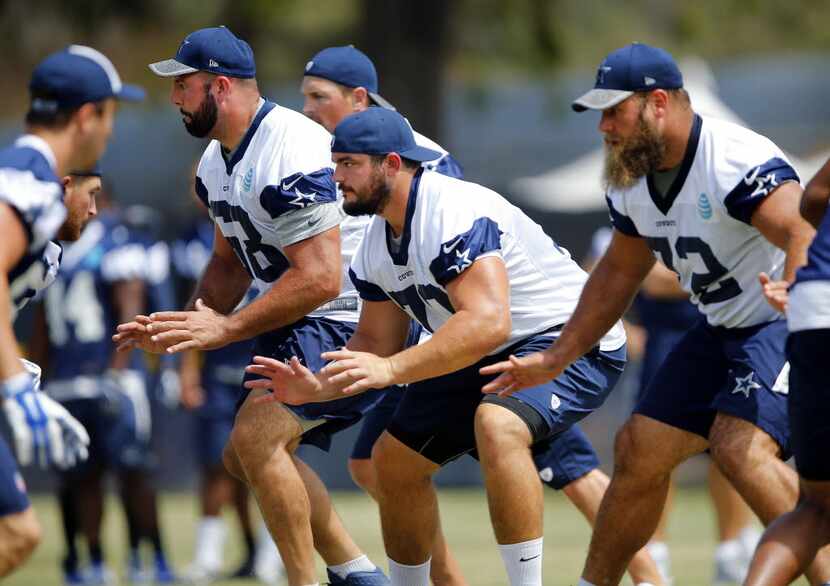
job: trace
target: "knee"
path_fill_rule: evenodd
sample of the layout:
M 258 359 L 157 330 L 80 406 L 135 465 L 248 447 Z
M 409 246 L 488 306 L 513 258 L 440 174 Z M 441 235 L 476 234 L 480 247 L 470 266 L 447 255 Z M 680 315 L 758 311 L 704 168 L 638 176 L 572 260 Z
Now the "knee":
M 499 405 L 484 403 L 477 408 L 474 420 L 476 443 L 479 454 L 482 458 L 503 456 L 507 451 L 517 449 L 526 450 L 532 443 L 530 431 L 522 419 L 511 411 Z
M 376 488 L 376 476 L 374 466 L 371 459 L 357 459 L 351 458 L 348 462 L 348 466 L 351 477 L 355 484 L 373 496 Z
M 17 560 L 22 561 L 26 559 L 40 543 L 42 539 L 42 529 L 31 507 L 21 513 L 8 517 L 9 540 L 8 545 L 12 555 Z
M 655 444 L 651 443 L 637 421 L 629 420 L 617 433 L 614 445 L 614 474 L 635 477 L 647 477 L 664 473 L 660 466 L 655 466 L 655 461 L 652 457 L 656 448 Z
M 710 450 L 712 458 L 716 461 L 721 470 L 728 476 L 732 476 L 742 470 L 750 470 L 779 456 L 780 449 L 775 441 L 763 431 L 745 422 L 723 422 L 718 420 L 710 433 Z
M 222 456 L 222 462 L 226 471 L 235 478 L 246 483 L 246 479 L 231 441 L 228 441 L 224 448 Z M 219 476 L 212 468 L 207 472 L 206 476 L 209 480 L 213 480 Z

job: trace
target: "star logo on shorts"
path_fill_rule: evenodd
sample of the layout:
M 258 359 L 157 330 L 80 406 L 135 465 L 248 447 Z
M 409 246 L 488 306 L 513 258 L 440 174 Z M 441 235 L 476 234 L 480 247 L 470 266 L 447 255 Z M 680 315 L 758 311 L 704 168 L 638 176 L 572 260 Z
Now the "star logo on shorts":
M 735 377 L 736 387 L 732 390 L 732 394 L 741 393 L 747 398 L 749 397 L 751 391 L 761 388 L 761 385 L 754 381 L 754 372 L 750 372 L 744 377 Z

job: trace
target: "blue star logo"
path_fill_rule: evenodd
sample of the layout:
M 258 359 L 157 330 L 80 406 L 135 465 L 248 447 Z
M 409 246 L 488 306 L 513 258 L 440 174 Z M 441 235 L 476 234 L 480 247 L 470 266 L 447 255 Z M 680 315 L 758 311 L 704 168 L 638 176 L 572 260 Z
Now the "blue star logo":
M 449 270 L 455 270 L 459 274 L 464 270 L 471 265 L 473 261 L 469 258 L 470 250 L 469 248 L 462 252 L 457 250 L 456 251 L 456 264 L 449 267 Z
M 297 196 L 292 200 L 291 199 L 290 204 L 295 205 L 301 208 L 304 208 L 308 205 L 312 204 L 316 202 L 316 192 L 304 193 L 299 190 L 299 188 L 295 188 L 293 193 Z
M 760 389 L 761 385 L 754 381 L 754 372 L 750 372 L 744 377 L 735 377 L 736 387 L 732 390 L 732 394 L 741 393 L 748 399 L 752 390 Z

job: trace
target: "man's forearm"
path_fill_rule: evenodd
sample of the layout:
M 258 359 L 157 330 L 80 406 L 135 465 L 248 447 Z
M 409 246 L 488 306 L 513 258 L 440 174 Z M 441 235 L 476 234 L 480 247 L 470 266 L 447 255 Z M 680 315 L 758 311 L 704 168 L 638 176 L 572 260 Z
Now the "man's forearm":
M 237 259 L 225 259 L 216 255 L 212 255 L 202 275 L 197 283 L 194 293 L 186 305 L 184 310 L 193 310 L 196 300 L 201 298 L 209 307 L 222 314 L 229 315 L 242 299 L 250 286 L 251 279 Z
M 425 342 L 406 349 L 390 357 L 396 384 L 406 384 L 440 376 L 463 369 L 477 362 L 504 343 L 509 338 L 510 326 L 509 317 L 504 318 L 501 324 L 497 317 L 478 316 L 469 311 L 460 311 L 456 313 Z
M 230 316 L 228 325 L 230 341 L 238 341 L 252 338 L 260 334 L 290 325 L 304 317 L 321 305 L 335 297 L 339 291 L 320 283 L 321 281 L 291 266 L 282 274 L 269 291 Z
M 798 268 L 806 264 L 807 260 L 807 250 L 815 235 L 815 229 L 806 221 L 801 220 L 796 224 L 790 232 L 785 249 L 786 255 L 786 259 L 783 274 L 783 279 L 791 283 L 795 281 L 795 275 Z
M 631 304 L 642 281 L 642 277 L 618 271 L 608 263 L 601 261 L 591 274 L 583 290 L 574 312 L 554 344 L 547 352 L 555 355 L 558 362 L 570 363 L 586 353 L 597 344 L 622 316 Z
M 136 315 L 144 314 L 146 310 L 146 291 L 144 282 L 138 278 L 114 283 L 112 293 L 114 303 L 118 318 L 118 323 L 127 323 L 133 320 Z M 131 351 L 123 351 L 121 352 L 113 352 L 110 363 L 110 368 L 120 370 L 128 367 Z

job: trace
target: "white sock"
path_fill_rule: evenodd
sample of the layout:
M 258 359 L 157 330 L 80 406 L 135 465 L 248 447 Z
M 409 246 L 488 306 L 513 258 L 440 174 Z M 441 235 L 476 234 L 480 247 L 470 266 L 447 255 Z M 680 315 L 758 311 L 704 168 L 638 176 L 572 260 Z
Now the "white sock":
M 328 570 L 342 579 L 344 579 L 350 574 L 354 572 L 373 572 L 377 567 L 370 561 L 366 555 L 362 555 L 359 557 L 340 565 L 328 566 Z
M 264 522 L 261 522 L 258 531 L 255 555 L 254 560 L 254 572 L 259 579 L 267 583 L 275 583 L 281 578 L 284 573 L 284 564 L 277 548 Z
M 510 586 L 542 586 L 542 568 L 543 538 L 536 539 L 514 544 L 498 545 L 508 576 Z
M 391 586 L 429 586 L 430 582 L 430 572 L 431 558 L 422 564 L 418 565 L 408 565 L 400 564 L 388 558 Z
M 223 564 L 223 551 L 227 530 L 224 520 L 220 517 L 203 517 L 198 523 L 197 528 L 195 546 L 194 564 L 212 571 L 216 571 L 220 570 Z
M 595 586 L 595 585 L 587 581 L 582 578 L 580 578 L 579 583 L 578 581 L 577 586 Z
M 738 538 L 721 542 L 717 545 L 715 552 L 715 561 L 722 563 L 735 563 L 741 561 L 744 550 L 742 544 Z

